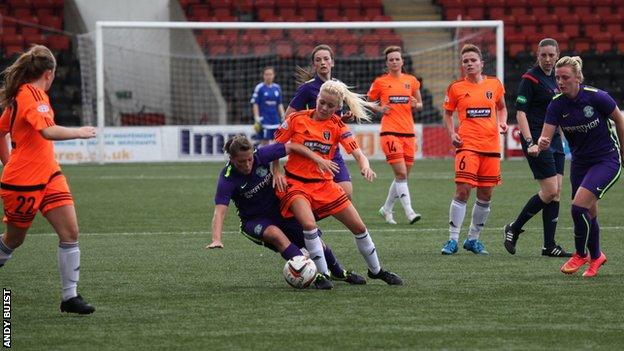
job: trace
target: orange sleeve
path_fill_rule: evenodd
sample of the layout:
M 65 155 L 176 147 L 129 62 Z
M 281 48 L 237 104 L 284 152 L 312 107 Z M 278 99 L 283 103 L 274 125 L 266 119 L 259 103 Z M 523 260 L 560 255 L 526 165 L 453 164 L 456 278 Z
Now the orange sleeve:
M 368 95 L 368 100 L 371 101 L 376 101 L 380 99 L 380 90 L 378 82 L 379 79 L 377 78 L 372 83 L 367 95 Z
M 346 125 L 345 126 L 344 124 L 340 130 L 340 137 L 339 142 L 342 145 L 346 153 L 350 154 L 355 150 L 359 148 L 359 146 L 356 141 L 353 135 L 353 134 Z
M 10 120 L 11 116 L 10 108 L 5 108 L 1 116 L 0 117 L 0 131 L 5 133 L 9 133 L 10 129 Z
M 275 141 L 281 143 L 287 143 L 291 138 L 293 133 L 292 126 L 292 119 L 291 117 L 287 117 L 281 124 L 279 128 L 277 130 L 274 135 Z
M 49 104 L 43 101 L 38 101 L 33 103 L 26 109 L 25 114 L 26 120 L 32 125 L 34 129 L 38 131 L 55 125 L 52 109 Z
M 443 106 L 445 110 L 452 111 L 456 109 L 457 105 L 457 101 L 456 97 L 454 93 L 453 85 L 450 85 L 447 90 L 447 94 L 446 94 Z
M 415 76 L 412 76 L 413 82 L 413 84 L 411 84 L 412 88 L 412 96 L 414 96 L 418 90 L 419 90 L 421 86 L 419 81 L 418 80 Z

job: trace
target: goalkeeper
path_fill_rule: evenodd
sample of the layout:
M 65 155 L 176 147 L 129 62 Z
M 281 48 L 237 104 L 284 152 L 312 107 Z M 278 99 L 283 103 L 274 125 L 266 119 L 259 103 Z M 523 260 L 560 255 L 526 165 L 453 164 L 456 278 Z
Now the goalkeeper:
M 279 126 L 284 115 L 284 109 L 282 101 L 282 92 L 280 86 L 274 82 L 275 75 L 275 71 L 273 67 L 269 66 L 263 69 L 263 82 L 256 85 L 251 100 L 254 122 L 254 127 L 261 145 L 268 145 L 274 138 L 274 134 Z

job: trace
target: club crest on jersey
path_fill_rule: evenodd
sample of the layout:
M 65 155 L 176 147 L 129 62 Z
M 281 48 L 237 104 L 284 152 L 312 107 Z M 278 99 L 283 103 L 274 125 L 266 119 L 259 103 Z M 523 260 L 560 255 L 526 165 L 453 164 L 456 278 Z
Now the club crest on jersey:
M 280 127 L 281 129 L 288 130 L 288 122 L 285 120 L 281 123 Z
M 268 173 L 268 169 L 265 167 L 261 166 L 257 168 L 255 172 L 256 174 L 257 175 L 262 178 L 266 176 Z
M 50 110 L 49 106 L 45 104 L 42 104 L 38 106 L 37 109 L 39 112 L 44 113 L 49 112 Z
M 591 118 L 594 114 L 594 110 L 592 106 L 586 105 L 583 109 L 584 116 L 587 118 Z
M 408 83 L 405 83 L 404 86 L 405 89 L 410 89 L 411 87 L 412 86 Z
M 262 232 L 263 226 L 260 224 L 259 224 L 254 227 L 254 232 L 256 235 L 260 235 Z
M 490 92 L 489 89 L 485 94 L 487 98 L 487 99 L 491 100 L 493 98 L 493 94 L 491 90 Z
M 323 132 L 323 136 L 326 140 L 330 140 L 330 137 L 331 135 L 329 131 L 325 131 Z

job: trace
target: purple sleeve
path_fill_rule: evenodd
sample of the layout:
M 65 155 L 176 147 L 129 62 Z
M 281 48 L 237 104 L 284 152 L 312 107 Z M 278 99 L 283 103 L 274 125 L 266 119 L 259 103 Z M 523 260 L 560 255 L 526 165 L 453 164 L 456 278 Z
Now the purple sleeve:
M 235 184 L 225 178 L 222 171 L 218 180 L 217 189 L 215 195 L 214 202 L 215 200 L 215 205 L 222 205 L 229 206 L 230 200 L 235 188 Z
M 544 123 L 546 123 L 552 125 L 559 126 L 559 116 L 558 109 L 557 105 L 558 105 L 556 100 L 552 100 L 549 104 L 547 108 Z
M 291 107 L 297 111 L 300 111 L 305 109 L 307 104 L 307 97 L 308 95 L 307 84 L 305 84 L 299 87 L 289 105 Z
M 275 143 L 262 147 L 258 148 L 256 152 L 256 156 L 259 164 L 267 165 L 273 161 L 282 158 L 286 156 L 285 144 L 281 143 Z
M 616 106 L 616 103 L 612 97 L 608 93 L 603 91 L 599 91 L 599 93 L 595 94 L 595 98 L 593 103 L 596 109 L 606 118 L 613 112 Z

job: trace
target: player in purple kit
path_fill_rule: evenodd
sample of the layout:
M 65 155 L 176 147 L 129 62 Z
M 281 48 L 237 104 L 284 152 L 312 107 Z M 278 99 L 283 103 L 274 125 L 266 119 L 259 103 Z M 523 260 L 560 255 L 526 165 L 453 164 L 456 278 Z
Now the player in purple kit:
M 311 55 L 312 59 L 312 67 L 308 70 L 300 68 L 297 74 L 300 85 L 285 112 L 286 116 L 294 112 L 306 109 L 312 109 L 316 107 L 316 102 L 321 85 L 326 81 L 331 79 L 336 80 L 330 76 L 334 65 L 334 54 L 331 48 L 327 45 L 321 44 L 314 48 Z M 350 174 L 341 153 L 338 149 L 333 160 L 340 168 L 339 172 L 334 175 L 334 181 L 344 189 L 347 194 L 350 198 L 353 191 Z M 351 115 L 349 112 L 342 117 L 347 118 Z
M 241 232 L 255 243 L 260 244 L 280 253 L 285 260 L 302 254 L 300 248 L 304 247 L 303 229 L 296 219 L 283 219 L 279 213 L 279 202 L 272 187 L 273 179 L 270 170 L 270 163 L 292 152 L 298 153 L 310 158 L 316 162 L 322 172 L 336 172 L 338 168 L 336 164 L 317 155 L 306 147 L 292 143 L 285 144 L 277 143 L 254 150 L 251 142 L 246 136 L 235 136 L 226 143 L 224 150 L 230 157 L 229 162 L 220 174 L 215 197 L 215 208 L 212 223 L 212 242 L 206 248 L 223 248 L 221 237 L 225 215 L 231 199 L 235 202 L 241 222 Z M 366 284 L 364 278 L 350 271 L 344 270 L 329 247 L 323 243 L 323 251 L 333 279 L 346 281 L 351 284 Z M 314 283 L 318 289 L 330 289 L 333 285 L 320 273 Z
M 624 140 L 624 117 L 613 99 L 604 91 L 583 85 L 582 60 L 578 57 L 566 57 L 560 59 L 555 66 L 555 77 L 561 94 L 555 96 L 548 107 L 543 128 L 538 144 L 540 150 L 545 150 L 549 147 L 556 128 L 560 126 L 569 143 L 572 155 L 570 178 L 573 198 L 571 209 L 571 213 L 574 224 L 575 254 L 560 268 L 563 273 L 572 274 L 589 262 L 589 266 L 582 276 L 591 277 L 596 275 L 599 269 L 606 261 L 606 257 L 600 249 L 597 203 L 613 185 L 620 176 L 622 153 L 622 140 Z M 615 123 L 615 134 L 611 127 L 609 119 Z

